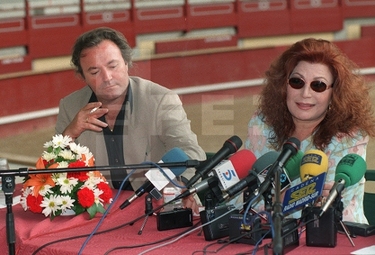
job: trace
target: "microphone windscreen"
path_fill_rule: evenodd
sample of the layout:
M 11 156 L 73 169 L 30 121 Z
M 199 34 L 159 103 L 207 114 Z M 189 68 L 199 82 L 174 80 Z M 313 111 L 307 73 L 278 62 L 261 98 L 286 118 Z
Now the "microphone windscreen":
M 230 154 L 235 153 L 242 145 L 242 141 L 239 137 L 235 135 L 235 136 L 230 137 L 229 139 L 224 142 L 223 147 L 225 147 L 230 150 Z
M 249 171 L 252 167 L 256 159 L 255 155 L 250 150 L 244 149 L 243 149 L 232 155 L 229 159 L 231 162 L 240 180 L 247 176 Z
M 283 150 L 287 148 L 293 152 L 294 155 L 299 149 L 300 147 L 300 142 L 297 138 L 293 137 L 291 137 L 284 143 L 283 148 Z
M 319 150 L 314 149 L 306 152 L 302 158 L 300 169 L 300 177 L 302 182 L 306 181 L 307 180 L 311 177 L 316 176 L 328 170 L 328 159 L 327 155 L 323 152 Z
M 336 168 L 335 182 L 341 179 L 345 180 L 345 187 L 351 186 L 352 185 L 360 181 L 364 175 L 367 169 L 367 166 L 365 161 L 362 157 L 357 154 L 349 154 L 345 156 L 344 156 L 339 162 Z
M 302 151 L 299 150 L 298 152 L 287 161 L 284 167 L 285 170 L 288 176 L 292 181 L 300 177 L 300 167 L 302 159 L 304 155 Z
M 161 160 L 165 163 L 178 162 L 182 162 L 186 161 L 190 159 L 185 152 L 181 149 L 177 147 L 174 147 L 165 154 L 164 155 Z M 170 169 L 174 174 L 176 176 L 180 176 L 186 169 L 185 165 L 180 167 L 170 167 Z
M 253 165 L 252 170 L 257 174 L 264 170 L 266 168 L 267 168 L 275 162 L 279 155 L 279 153 L 275 151 L 269 151 L 257 159 Z

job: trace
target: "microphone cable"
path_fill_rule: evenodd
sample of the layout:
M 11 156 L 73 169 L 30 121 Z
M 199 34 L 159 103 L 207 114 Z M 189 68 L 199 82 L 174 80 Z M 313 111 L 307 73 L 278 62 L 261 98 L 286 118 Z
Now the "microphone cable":
M 199 221 L 187 229 L 168 237 L 152 242 L 140 244 L 127 246 L 120 246 L 114 247 L 106 251 L 103 255 L 107 255 L 114 251 L 118 250 L 135 248 L 157 244 L 179 236 L 191 230 L 192 229 L 197 227 L 201 222 Z
M 162 247 L 166 246 L 175 242 L 179 240 L 185 236 L 207 225 L 212 223 L 229 214 L 236 210 L 239 210 L 240 207 L 244 207 L 242 206 L 246 203 L 241 203 L 230 210 L 221 215 L 213 220 L 205 223 L 200 226 L 194 228 L 188 231 L 180 236 L 169 242 L 164 243 L 160 245 L 152 247 L 140 253 L 139 254 L 139 255 L 143 255 L 144 254 Z M 272 220 L 269 216 L 270 221 L 271 219 L 271 223 L 272 225 Z M 264 213 L 269 213 L 267 212 L 261 212 Z M 263 236 L 261 240 L 264 238 Z
M 93 235 L 97 235 L 111 231 L 122 227 L 128 225 L 130 225 L 141 219 L 141 216 L 139 219 L 133 220 L 135 222 L 129 222 L 125 223 L 113 228 L 101 231 L 96 233 L 92 231 L 90 234 L 86 234 L 60 239 L 53 241 L 52 241 L 41 246 L 37 249 L 31 254 L 33 255 L 37 254 L 39 251 L 48 246 L 57 243 L 67 241 L 80 238 L 89 237 L 91 238 Z M 130 172 L 122 182 L 112 202 L 108 207 L 106 211 L 103 214 L 97 225 L 94 229 L 94 231 L 100 226 L 103 220 L 110 210 L 115 202 L 118 198 L 123 186 L 128 179 L 128 178 L 137 170 L 135 169 Z
M 83 250 L 89 241 L 93 236 L 101 225 L 103 223 L 104 219 L 108 213 L 115 201 L 115 200 L 114 200 L 107 209 L 104 213 L 96 226 L 92 232 L 85 241 L 82 245 L 82 246 L 78 254 L 79 255 L 83 252 Z M 141 164 L 151 164 L 153 165 L 160 170 L 165 177 L 176 186 L 179 187 L 184 188 L 184 186 L 182 186 L 173 181 L 158 164 L 148 161 L 146 161 Z M 135 171 L 135 170 L 136 169 L 132 170 L 130 174 L 125 178 L 121 184 L 119 189 L 115 197 L 116 200 L 118 198 L 123 186 L 126 181 Z
M 152 247 L 140 253 L 139 254 L 139 255 L 143 255 L 144 254 L 162 247 L 166 246 L 175 242 L 179 240 L 185 236 L 205 226 L 214 222 L 238 209 L 239 208 L 235 207 L 221 215 L 213 220 L 205 223 L 200 226 L 194 228 L 181 235 L 173 240 L 170 241 L 157 246 Z M 243 206 L 241 203 L 238 207 Z
M 115 197 L 112 202 L 108 207 L 106 211 L 105 211 L 100 219 L 94 229 L 88 236 L 82 245 L 78 253 L 78 255 L 80 255 L 81 254 L 88 243 L 95 234 L 96 232 L 103 222 L 106 216 L 114 204 L 117 200 L 122 190 L 123 186 L 129 178 L 135 171 L 135 169 L 133 169 L 130 173 L 130 174 L 126 176 L 124 180 L 122 182 L 117 192 Z
M 245 237 L 250 234 L 252 234 L 263 230 L 261 229 L 256 229 L 258 230 L 253 230 L 249 232 L 243 234 L 233 239 L 221 239 L 217 240 L 217 242 L 206 245 L 203 249 L 204 250 L 198 250 L 192 253 L 192 254 L 196 253 L 200 252 L 198 253 L 208 254 L 217 253 L 229 245 L 232 244 L 243 237 Z M 214 245 L 218 245 L 216 244 L 222 244 L 220 247 L 215 250 L 208 250 L 208 248 Z M 244 253 L 244 252 L 240 253 L 237 253 L 237 255 L 242 254 L 248 254 L 248 252 Z M 265 238 L 263 236 L 258 243 L 255 245 L 259 245 L 260 241 Z M 249 251 L 251 252 L 256 252 L 255 248 L 251 250 Z M 265 236 L 269 233 L 267 231 L 264 236 Z
M 97 232 L 96 232 L 102 223 L 105 217 L 111 209 L 117 200 L 120 194 L 122 188 L 124 184 L 133 173 L 139 169 L 133 169 L 126 177 L 121 184 L 112 202 L 102 216 L 97 225 L 91 233 L 64 238 L 49 242 L 38 247 L 31 255 L 36 255 L 40 251 L 46 247 L 58 243 L 68 241 L 76 239 L 83 238 L 87 237 L 87 239 L 81 247 L 80 252 L 92 237 L 92 236 L 97 235 L 103 234 L 111 231 L 119 229 L 128 225 L 132 225 L 136 222 L 146 217 L 148 214 L 141 215 L 133 220 L 111 228 Z M 158 211 L 167 205 L 175 201 L 176 200 L 172 200 L 164 204 L 163 204 L 152 210 L 152 213 Z M 158 164 L 151 162 L 156 167 L 170 180 L 170 178 L 166 175 L 164 171 Z M 145 162 L 142 164 L 150 164 L 150 162 Z M 171 182 L 175 183 L 172 179 Z

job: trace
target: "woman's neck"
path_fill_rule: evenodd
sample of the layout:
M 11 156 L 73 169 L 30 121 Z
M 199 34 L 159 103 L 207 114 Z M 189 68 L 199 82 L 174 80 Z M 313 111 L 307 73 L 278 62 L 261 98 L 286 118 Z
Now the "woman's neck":
M 303 123 L 305 124 L 300 124 L 296 125 L 295 129 L 292 135 L 294 137 L 295 137 L 301 141 L 305 140 L 306 139 L 312 135 L 317 125 L 315 123 L 313 124 L 309 124 Z

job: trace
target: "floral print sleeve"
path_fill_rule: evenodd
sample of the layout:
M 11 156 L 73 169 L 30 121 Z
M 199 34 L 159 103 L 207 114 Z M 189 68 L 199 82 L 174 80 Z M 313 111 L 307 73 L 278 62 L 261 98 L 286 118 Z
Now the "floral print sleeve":
M 369 140 L 369 136 L 362 136 L 360 131 L 349 136 L 340 134 L 332 138 L 331 143 L 329 144 L 324 152 L 327 156 L 329 160 L 329 165 L 325 182 L 332 182 L 335 178 L 336 167 L 339 161 L 346 155 L 352 153 L 358 154 L 366 160 L 366 151 Z M 368 223 L 368 222 L 364 214 L 363 203 L 365 178 L 362 178 L 359 182 L 344 189 L 341 195 L 344 208 L 343 213 L 343 220 L 348 221 L 362 223 Z M 272 129 L 263 122 L 261 116 L 255 114 L 248 123 L 248 135 L 245 144 L 245 148 L 250 150 L 255 154 L 257 158 L 272 150 L 268 140 L 273 131 Z M 301 151 L 305 153 L 307 150 L 316 149 L 313 145 L 311 137 L 301 141 Z M 255 206 L 259 210 L 263 209 L 262 202 Z M 299 178 L 292 183 L 293 186 L 301 182 Z M 292 216 L 295 217 L 299 215 L 299 213 Z
M 359 155 L 366 160 L 366 150 L 369 140 L 369 136 L 363 136 L 359 133 L 355 133 L 352 137 L 345 136 L 342 138 L 334 137 L 325 152 L 329 159 L 329 166 L 327 176 L 325 182 L 334 181 L 335 175 L 336 167 L 338 163 L 345 155 L 353 153 Z M 343 220 L 346 221 L 362 223 L 369 224 L 364 214 L 363 205 L 365 178 L 363 177 L 359 182 L 344 189 L 342 193 L 342 200 L 344 207 L 343 216 Z M 357 171 L 354 168 L 353 171 Z

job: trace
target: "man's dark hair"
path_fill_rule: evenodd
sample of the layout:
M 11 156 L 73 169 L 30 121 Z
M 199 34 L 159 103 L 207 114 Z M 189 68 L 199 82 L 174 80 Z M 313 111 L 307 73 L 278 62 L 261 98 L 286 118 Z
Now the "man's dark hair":
M 76 72 L 83 76 L 83 71 L 81 66 L 80 61 L 81 54 L 84 49 L 90 48 L 98 45 L 105 40 L 109 40 L 116 44 L 119 48 L 121 52 L 122 56 L 124 60 L 130 68 L 132 65 L 132 50 L 123 34 L 113 29 L 105 27 L 100 27 L 102 28 L 97 28 L 90 31 L 86 32 L 79 37 L 76 41 L 73 47 L 71 61 L 75 68 Z

